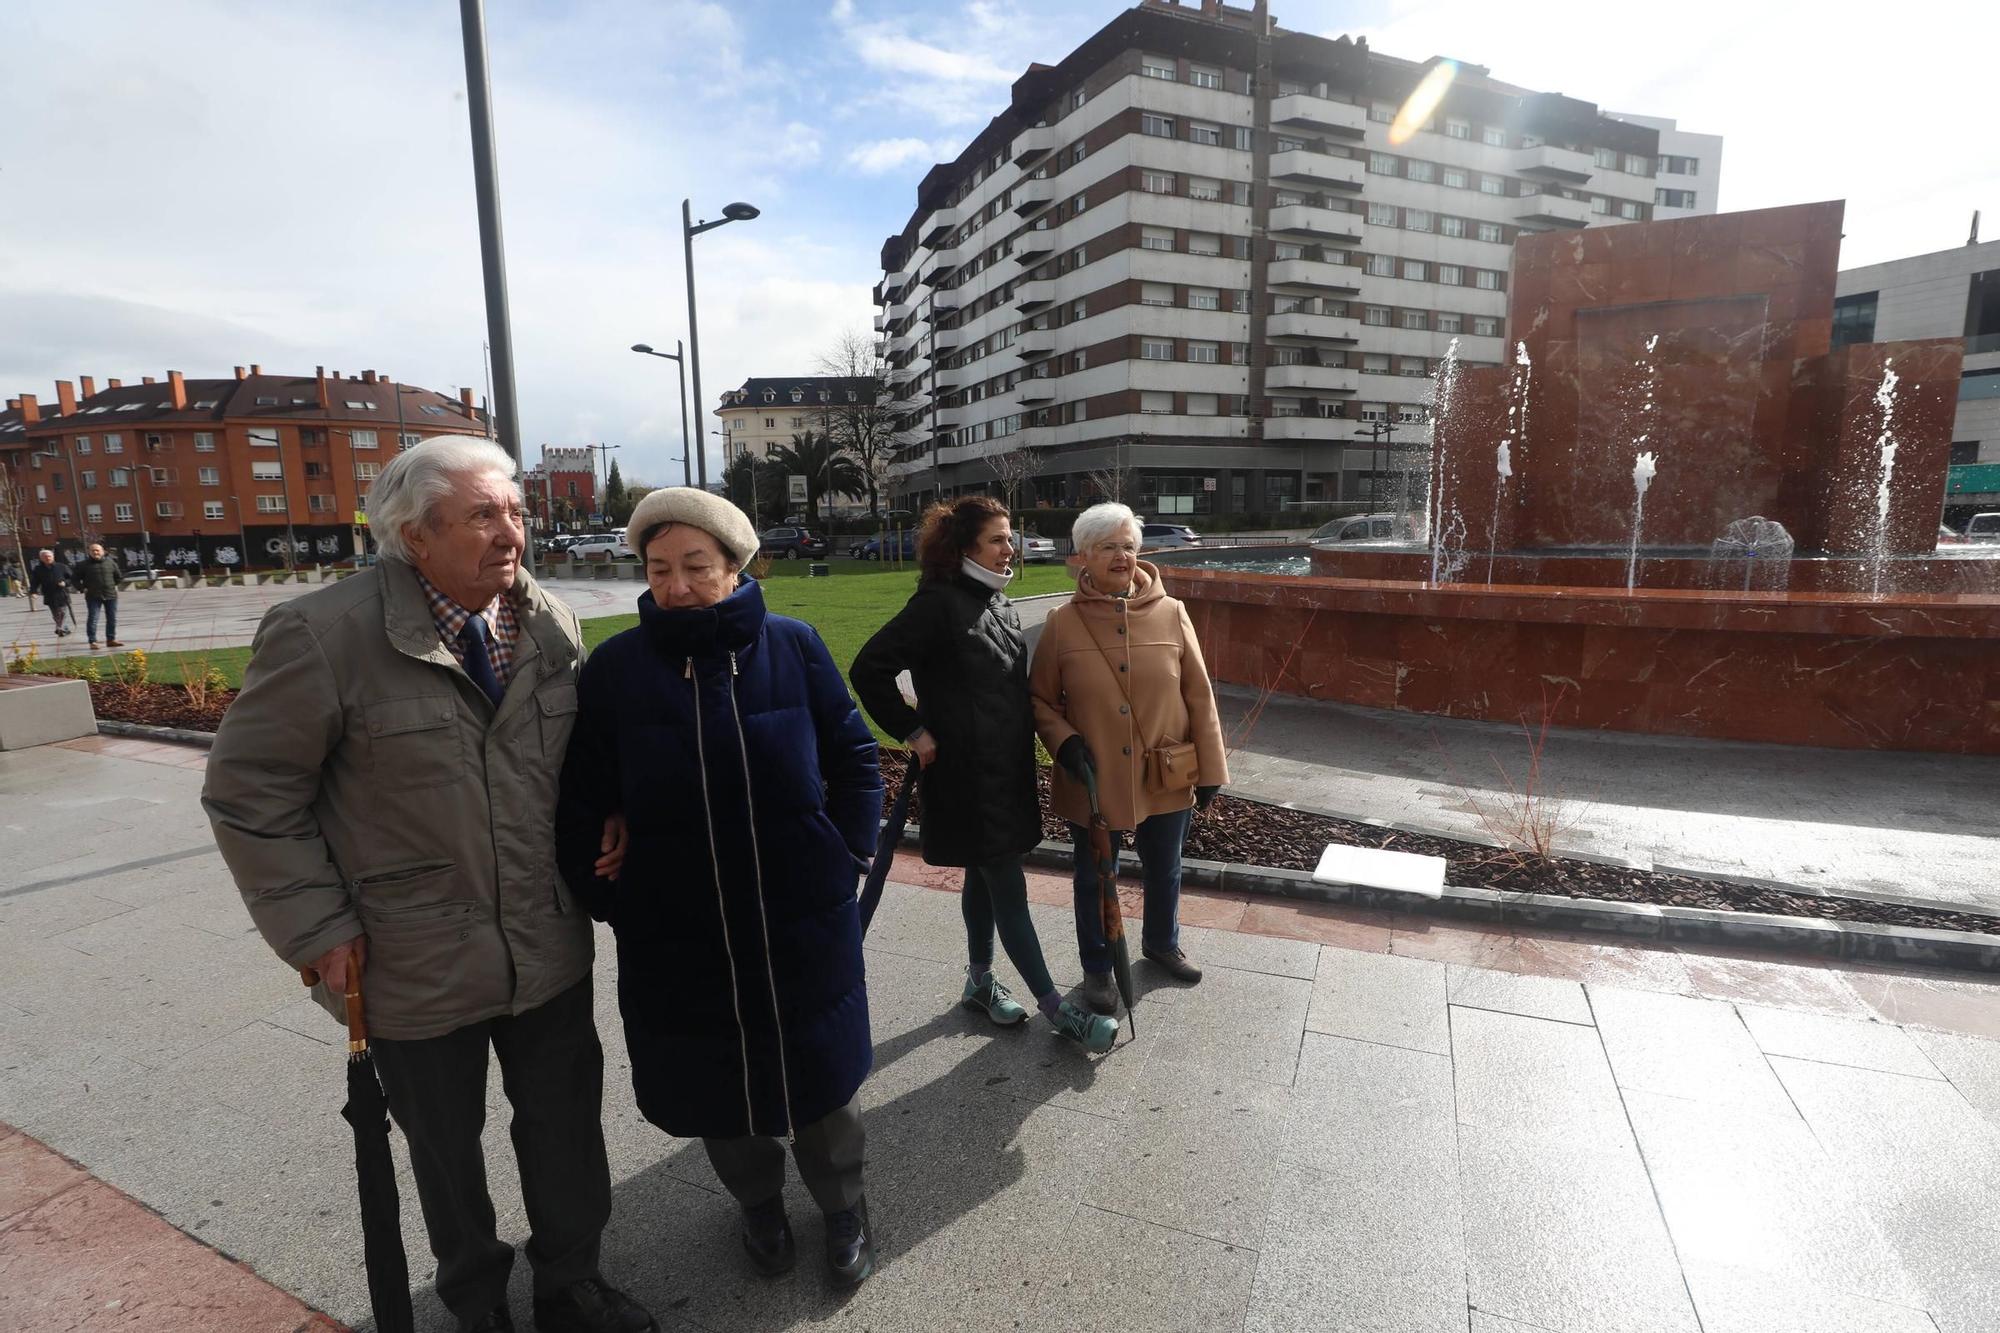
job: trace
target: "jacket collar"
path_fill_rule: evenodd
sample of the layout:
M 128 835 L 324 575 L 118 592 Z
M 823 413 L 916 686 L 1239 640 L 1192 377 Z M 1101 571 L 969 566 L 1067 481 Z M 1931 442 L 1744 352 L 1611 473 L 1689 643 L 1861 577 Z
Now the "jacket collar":
M 714 606 L 695 608 L 659 608 L 649 589 L 637 599 L 641 623 L 650 640 L 671 656 L 712 657 L 746 648 L 760 636 L 768 613 L 758 581 L 746 576 L 732 593 Z
M 461 671 L 456 658 L 442 641 L 416 569 L 405 561 L 384 557 L 376 566 L 381 583 L 385 628 L 392 645 L 405 655 Z M 547 595 L 530 575 L 518 571 L 513 589 L 507 594 L 515 607 L 521 631 L 515 650 L 514 680 L 526 678 L 525 665 L 544 654 L 559 662 L 571 655 L 559 618 L 553 614 Z
M 1125 597 L 1116 597 L 1098 590 L 1088 582 L 1087 576 L 1080 570 L 1078 587 L 1072 599 L 1080 608 L 1111 607 L 1120 604 L 1129 612 L 1143 611 L 1164 598 L 1164 586 L 1156 566 L 1142 560 L 1137 563 L 1134 573 L 1134 586 Z

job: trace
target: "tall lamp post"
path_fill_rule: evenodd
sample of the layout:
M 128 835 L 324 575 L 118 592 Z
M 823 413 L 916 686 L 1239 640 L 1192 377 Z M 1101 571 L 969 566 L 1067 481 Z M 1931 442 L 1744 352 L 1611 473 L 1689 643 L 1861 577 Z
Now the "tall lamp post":
M 681 426 L 683 453 L 681 460 L 684 465 L 684 486 L 692 486 L 692 453 L 688 434 L 686 362 L 684 345 L 677 339 L 675 354 L 657 351 L 649 344 L 635 344 L 630 348 L 633 352 L 676 361 L 680 388 Z
M 1371 441 L 1371 505 L 1379 508 L 1382 498 L 1381 494 L 1383 474 L 1386 470 L 1396 428 L 1394 421 L 1383 420 L 1370 423 L 1369 434 Z M 1373 455 L 1379 451 L 1382 456 L 1382 465 L 1379 469 L 1373 467 L 1374 461 Z
M 697 309 L 692 243 L 695 236 L 734 221 L 747 221 L 759 216 L 761 210 L 747 203 L 733 202 L 723 208 L 721 218 L 694 223 L 691 218 L 690 201 L 684 198 L 682 208 L 684 243 L 684 268 L 688 306 L 688 351 L 690 355 L 694 397 L 698 412 L 705 412 L 705 400 L 702 396 L 700 375 Z M 706 440 L 696 457 L 698 483 L 704 490 L 707 486 L 706 463 Z

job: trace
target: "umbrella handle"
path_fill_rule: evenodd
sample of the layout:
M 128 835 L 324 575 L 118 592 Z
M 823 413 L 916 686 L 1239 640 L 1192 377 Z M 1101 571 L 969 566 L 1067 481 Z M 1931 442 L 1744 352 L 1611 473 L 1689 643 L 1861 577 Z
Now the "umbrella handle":
M 348 989 L 343 997 L 349 1033 L 348 1049 L 351 1056 L 363 1055 L 368 1051 L 368 1035 L 361 986 L 361 956 L 358 951 L 350 956 L 348 972 Z M 315 968 L 308 966 L 299 969 L 301 980 L 308 988 L 319 984 L 321 978 Z

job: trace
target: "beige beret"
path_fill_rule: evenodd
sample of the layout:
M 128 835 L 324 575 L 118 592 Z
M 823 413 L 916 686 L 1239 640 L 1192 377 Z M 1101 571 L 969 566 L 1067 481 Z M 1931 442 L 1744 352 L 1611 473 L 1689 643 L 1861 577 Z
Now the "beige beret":
M 724 498 L 696 488 L 670 487 L 649 492 L 634 509 L 627 524 L 628 542 L 642 559 L 645 553 L 637 547 L 649 528 L 668 523 L 686 524 L 711 534 L 738 566 L 748 566 L 760 552 L 760 540 L 750 520 L 736 505 Z

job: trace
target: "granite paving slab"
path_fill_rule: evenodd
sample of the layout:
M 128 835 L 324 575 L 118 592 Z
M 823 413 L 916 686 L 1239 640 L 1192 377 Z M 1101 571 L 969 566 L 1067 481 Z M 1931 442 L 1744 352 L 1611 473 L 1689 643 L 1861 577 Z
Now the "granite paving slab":
M 1393 955 L 1323 949 L 1312 989 L 1312 1003 L 1305 1022 L 1308 1030 L 1436 1053 L 1449 1052 L 1446 968 L 1439 963 Z
M 1887 1023 L 1742 1005 L 1738 1007 L 1744 1023 L 1760 1048 L 1768 1055 L 1847 1065 L 1922 1078 L 1938 1078 L 1942 1076 L 1907 1033 Z
M 1721 1001 L 1593 986 L 1589 993 L 1617 1085 L 1628 1091 L 1648 1091 L 1796 1119 L 1789 1098 L 1733 1006 Z

